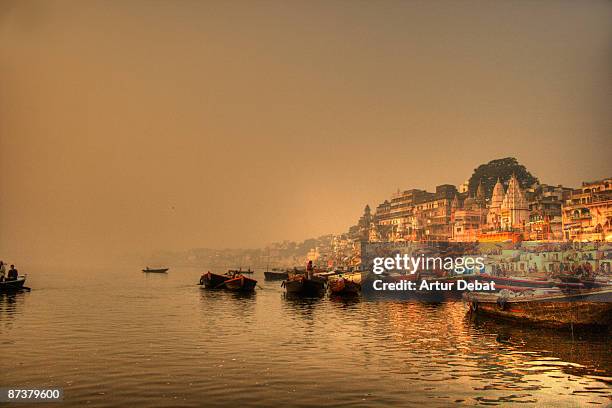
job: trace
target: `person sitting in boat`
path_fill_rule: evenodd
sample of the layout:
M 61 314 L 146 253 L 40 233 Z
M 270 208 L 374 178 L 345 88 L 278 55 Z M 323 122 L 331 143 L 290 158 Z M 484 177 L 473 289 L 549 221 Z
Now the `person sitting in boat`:
M 17 280 L 18 276 L 18 272 L 14 265 L 11 265 L 9 270 L 7 280 Z
M 6 270 L 5 265 L 2 260 L 1 262 L 0 260 L 0 282 L 2 282 L 5 280 Z

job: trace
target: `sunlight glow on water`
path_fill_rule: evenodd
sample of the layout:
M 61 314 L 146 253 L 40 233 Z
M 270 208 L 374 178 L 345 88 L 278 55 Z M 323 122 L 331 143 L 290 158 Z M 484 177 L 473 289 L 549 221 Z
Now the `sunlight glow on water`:
M 1 386 L 64 387 L 64 406 L 101 406 L 162 407 L 295 405 L 374 406 L 400 405 L 447 406 L 454 403 L 489 405 L 527 404 L 581 406 L 591 403 L 607 406 L 612 400 L 612 347 L 607 333 L 574 336 L 565 332 L 522 329 L 489 321 L 470 322 L 461 303 L 436 305 L 320 299 L 286 300 L 279 282 L 264 282 L 262 272 L 254 274 L 260 286 L 254 295 L 239 295 L 218 291 L 205 291 L 196 286 L 201 270 L 173 268 L 168 275 L 146 275 L 136 268 L 111 271 L 90 270 L 70 271 L 30 269 L 28 284 L 33 292 L 0 297 L 0 344 L 4 350 L 17 350 L 12 359 L 0 358 Z

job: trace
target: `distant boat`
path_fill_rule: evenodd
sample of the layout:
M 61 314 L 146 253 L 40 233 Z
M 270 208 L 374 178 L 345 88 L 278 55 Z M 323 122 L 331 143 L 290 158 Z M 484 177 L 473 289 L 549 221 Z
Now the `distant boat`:
M 249 268 L 250 269 L 244 270 L 240 269 L 230 269 L 228 270 L 228 274 L 232 275 L 237 274 L 252 274 L 255 272 Z
M 149 273 L 168 273 L 166 272 L 170 269 L 168 268 L 156 268 L 158 269 L 152 268 L 146 267 L 146 268 L 142 270 L 142 272 Z
M 24 289 L 24 285 L 26 280 L 25 276 L 21 276 L 14 280 L 7 280 L 0 282 L 0 293 L 5 293 L 16 292 Z
M 242 275 L 238 275 L 233 278 L 224 281 L 223 286 L 226 290 L 240 292 L 247 292 L 252 291 L 255 289 L 257 282 L 256 280 L 246 277 Z
M 273 271 L 265 271 L 264 274 L 265 280 L 284 280 L 289 278 L 289 272 L 287 271 L 271 270 Z
M 567 293 L 548 293 L 530 296 L 522 295 L 510 297 L 505 297 L 498 294 L 466 293 L 464 298 L 469 304 L 471 313 L 487 315 L 492 317 L 531 324 L 538 326 L 563 327 L 578 326 L 610 326 L 612 322 L 612 288 L 574 291 Z

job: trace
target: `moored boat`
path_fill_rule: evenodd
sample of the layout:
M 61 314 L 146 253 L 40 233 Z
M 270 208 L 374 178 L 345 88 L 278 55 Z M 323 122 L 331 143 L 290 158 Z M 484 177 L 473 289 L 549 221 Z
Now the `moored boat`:
M 286 293 L 290 295 L 312 297 L 318 297 L 324 295 L 326 287 L 326 282 L 323 278 L 315 277 L 309 279 L 304 276 L 295 276 L 284 281 L 282 285 L 286 289 Z
M 359 296 L 361 289 L 361 284 L 350 279 L 341 276 L 336 279 L 332 279 L 328 281 L 328 285 L 330 290 L 330 294 L 334 296 Z
M 464 297 L 468 304 L 472 313 L 482 314 L 502 319 L 537 325 L 553 327 L 588 326 L 610 326 L 612 322 L 612 287 L 602 289 L 582 290 L 578 291 L 536 294 L 530 295 L 520 295 L 504 293 L 493 294 L 475 293 L 466 293 Z
M 207 272 L 201 276 L 199 284 L 208 289 L 218 289 L 223 288 L 225 281 L 229 280 L 233 277 L 227 275 L 223 275 L 211 273 L 212 272 Z
M 16 292 L 25 289 L 24 285 L 26 280 L 26 276 L 20 276 L 16 279 L 10 280 L 5 280 L 0 283 L 0 293 L 5 293 Z
M 607 282 L 597 281 L 593 278 L 594 279 L 583 279 L 583 278 L 570 275 L 557 275 L 555 278 L 559 280 L 556 285 L 561 288 L 570 289 L 589 289 L 603 287 L 608 286 Z
M 232 291 L 243 292 L 247 292 L 252 291 L 255 289 L 257 282 L 256 280 L 246 277 L 242 275 L 237 275 L 232 278 L 227 280 L 223 283 L 223 287 L 228 290 Z
M 264 274 L 265 280 L 284 280 L 289 278 L 289 272 L 287 271 L 277 271 L 273 270 L 271 271 L 265 271 Z
M 495 282 L 495 287 L 500 290 L 504 289 L 527 288 L 531 289 L 544 288 L 551 288 L 557 285 L 555 282 L 547 279 L 542 279 L 522 277 L 506 277 L 494 276 L 486 274 L 478 275 L 478 280 L 485 282 Z
M 238 269 L 229 269 L 227 273 L 230 275 L 241 274 L 252 274 L 255 272 L 249 268 L 247 270 L 243 270 L 240 268 Z
M 142 270 L 142 272 L 149 273 L 168 273 L 166 272 L 170 269 L 168 268 L 152 268 L 146 267 L 146 268 Z

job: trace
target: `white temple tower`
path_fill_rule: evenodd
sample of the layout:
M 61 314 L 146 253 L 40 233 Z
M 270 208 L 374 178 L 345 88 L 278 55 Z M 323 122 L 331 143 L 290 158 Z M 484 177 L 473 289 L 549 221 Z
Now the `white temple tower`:
M 501 205 L 501 225 L 503 229 L 511 230 L 517 228 L 522 229 L 529 219 L 529 215 L 530 213 L 527 201 L 521 189 L 518 181 L 514 173 L 511 178 L 505 195 Z
M 502 203 L 504 199 L 504 189 L 503 185 L 498 178 L 493 190 L 489 211 L 487 215 L 487 223 L 495 229 L 499 229 L 501 226 L 501 209 Z

